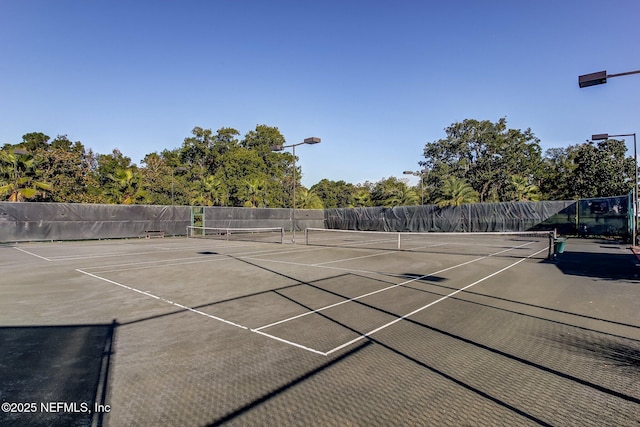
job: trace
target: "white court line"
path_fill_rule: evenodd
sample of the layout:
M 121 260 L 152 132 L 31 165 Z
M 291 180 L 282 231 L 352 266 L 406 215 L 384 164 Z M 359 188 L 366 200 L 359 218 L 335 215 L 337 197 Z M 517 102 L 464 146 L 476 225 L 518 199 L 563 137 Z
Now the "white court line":
M 456 265 L 434 272 L 393 285 L 352 298 L 348 299 L 297 315 L 266 325 L 253 329 L 254 331 L 258 331 L 290 321 L 331 308 L 354 301 L 385 291 L 417 281 L 425 278 L 431 276 L 463 266 L 476 262 L 480 260 L 506 252 L 511 250 L 520 248 L 529 245 L 534 242 L 527 242 L 527 243 L 511 248 L 478 258 Z M 542 249 L 547 250 L 548 248 Z
M 146 296 L 180 308 L 206 317 L 215 320 L 252 332 L 256 333 L 286 344 L 314 353 L 325 356 L 325 353 L 302 345 L 295 342 L 283 339 L 266 333 L 253 330 L 247 327 L 231 321 L 215 316 L 209 314 L 193 308 L 174 302 L 162 297 L 157 296 L 148 292 L 140 290 L 94 274 L 84 271 L 80 269 L 76 269 L 78 272 L 103 281 Z
M 362 256 L 349 258 L 345 259 L 341 259 L 330 261 L 319 263 L 312 264 L 311 266 L 320 266 L 333 263 L 348 261 L 366 258 L 379 256 L 386 255 L 388 254 L 398 252 L 396 251 L 386 251 L 388 252 L 384 252 L 377 254 L 366 255 Z
M 52 260 L 48 258 L 38 255 L 20 248 L 16 247 L 14 247 L 14 249 L 35 257 L 51 262 Z
M 85 267 L 82 268 L 89 269 L 96 273 L 109 273 L 134 270 L 141 270 L 147 268 L 156 268 L 160 262 L 160 267 L 168 267 L 209 262 L 226 261 L 230 259 L 251 259 L 258 255 L 275 255 L 306 252 L 330 249 L 328 248 L 311 248 L 313 249 L 298 250 L 265 250 L 241 252 L 240 255 L 232 252 L 227 254 L 217 254 L 213 257 L 206 258 L 198 257 L 174 258 L 165 260 L 149 261 L 130 262 L 122 264 L 114 264 Z M 125 267 L 132 266 L 129 268 L 117 268 L 121 266 Z M 112 268 L 109 270 L 101 270 L 104 268 Z M 193 259 L 196 261 L 187 261 Z M 175 261 L 184 261 L 185 262 L 177 262 Z M 261 258 L 254 258 L 258 260 Z
M 72 255 L 52 257 L 52 261 L 66 261 L 90 259 L 102 258 L 119 257 L 125 256 L 128 257 L 144 255 L 157 255 L 171 249 L 174 252 L 185 252 L 203 248 L 203 246 L 194 246 L 193 247 L 166 249 L 162 249 L 161 253 L 157 250 L 149 252 L 144 252 L 126 253 L 118 252 L 102 253 L 98 255 L 88 255 L 84 256 Z M 250 245 L 235 245 L 231 247 L 239 247 L 248 246 Z M 207 249 L 215 249 L 215 247 L 208 246 L 204 246 Z M 222 247 L 230 247 L 228 246 L 219 246 Z
M 177 266 L 201 263 L 223 261 L 230 261 L 232 258 L 241 259 L 249 258 L 258 255 L 274 255 L 293 253 L 300 253 L 300 250 L 288 251 L 276 250 L 270 250 L 248 251 L 240 253 L 241 257 L 234 253 L 224 254 L 216 254 L 214 257 L 202 258 L 202 256 L 198 257 L 177 258 L 164 260 L 147 261 L 119 264 L 113 264 L 101 266 L 85 267 L 82 269 L 90 269 L 97 273 L 105 273 L 127 271 L 149 268 L 154 268 L 159 266 L 157 264 L 161 263 L 160 267 Z M 314 248 L 303 251 L 306 252 L 317 250 L 323 250 L 328 248 Z M 130 268 L 118 268 L 121 266 L 125 267 L 130 266 Z M 193 261 L 186 261 L 191 259 L 198 259 Z M 108 270 L 102 270 L 106 268 L 111 268 Z
M 249 330 L 249 328 L 245 326 L 208 314 L 196 309 L 191 308 L 183 305 L 141 290 L 125 285 L 103 277 L 84 271 L 80 269 L 76 269 L 76 271 L 89 276 L 106 282 L 141 294 L 152 298 L 175 306 L 207 317 L 242 329 Z
M 520 263 L 540 253 L 549 250 L 545 248 L 517 261 L 497 271 L 466 286 L 436 300 L 407 314 L 377 328 L 369 332 L 347 342 L 326 352 L 325 355 L 328 355 L 344 348 L 367 337 L 407 318 L 421 311 L 447 299 L 476 285 L 511 268 Z
M 327 356 L 327 354 L 326 353 L 291 341 L 269 334 L 257 330 L 251 329 L 251 332 L 255 332 L 256 333 L 267 337 L 293 346 L 299 348 L 315 353 L 320 355 Z

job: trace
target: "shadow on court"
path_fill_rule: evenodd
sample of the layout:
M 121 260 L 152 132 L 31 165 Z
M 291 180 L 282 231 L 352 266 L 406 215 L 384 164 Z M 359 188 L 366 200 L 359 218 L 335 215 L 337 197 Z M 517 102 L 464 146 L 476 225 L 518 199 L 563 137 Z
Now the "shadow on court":
M 0 399 L 3 403 L 29 405 L 21 408 L 16 407 L 0 412 L 0 425 L 61 426 L 103 426 L 105 413 L 101 411 L 94 411 L 97 405 L 105 406 L 108 389 L 109 370 L 112 363 L 114 338 L 117 325 L 115 321 L 110 324 L 84 325 L 0 327 L 0 340 L 2 347 L 0 354 Z
M 564 274 L 608 280 L 638 280 L 640 277 L 640 262 L 630 250 L 621 246 L 605 245 L 600 245 L 594 246 L 594 251 L 583 245 L 577 245 L 577 249 L 567 249 L 563 254 L 557 254 L 556 265 Z M 573 244 L 574 240 L 570 240 L 569 246 Z

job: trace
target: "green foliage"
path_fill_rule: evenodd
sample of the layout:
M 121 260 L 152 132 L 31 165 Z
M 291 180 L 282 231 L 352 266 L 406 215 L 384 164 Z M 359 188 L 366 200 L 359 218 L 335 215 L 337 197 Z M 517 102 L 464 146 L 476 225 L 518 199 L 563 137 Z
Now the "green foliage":
M 0 151 L 0 198 L 7 200 L 94 203 L 137 203 L 215 206 L 292 207 L 294 186 L 296 190 L 296 208 L 328 208 L 415 205 L 420 203 L 421 186 L 409 187 L 406 180 L 392 177 L 356 185 L 340 180 L 322 179 L 308 190 L 300 185 L 301 169 L 297 164 L 295 171 L 293 153 L 285 151 L 274 152 L 271 147 L 286 145 L 285 139 L 276 126 L 258 125 L 242 137 L 235 128 L 225 127 L 216 130 L 195 127 L 180 147 L 147 154 L 139 168 L 116 148 L 109 154 L 95 154 L 78 141 L 72 142 L 63 134 L 53 139 L 40 132 L 26 133 L 18 144 L 5 144 Z M 542 157 L 539 141 L 529 128 L 524 131 L 508 128 L 505 118 L 495 122 L 468 119 L 445 128 L 446 137 L 426 144 L 422 163 L 425 202 L 449 206 L 473 202 L 554 200 L 610 196 L 627 194 L 633 188 L 634 160 L 627 156 L 624 141 L 610 140 L 549 149 Z M 28 151 L 28 156 L 14 153 L 17 148 Z
M 342 180 L 338 181 L 333 181 L 326 179 L 322 179 L 321 181 L 311 187 L 311 189 L 319 198 L 325 208 L 337 208 L 352 207 L 356 205 L 356 198 L 357 188 L 353 185 Z
M 36 169 L 41 161 L 30 153 L 24 154 L 16 152 L 16 149 L 3 149 L 0 153 L 0 196 L 11 202 L 21 202 L 29 199 L 33 199 L 51 190 L 52 185 L 37 178 L 42 174 Z
M 296 209 L 323 209 L 324 207 L 321 199 L 317 193 L 313 189 L 309 190 L 303 187 L 296 190 Z
M 425 144 L 424 155 L 426 160 L 420 163 L 427 171 L 425 181 L 430 190 L 437 189 L 440 183 L 450 176 L 467 181 L 478 194 L 481 202 L 510 200 L 511 177 L 516 174 L 531 176 L 535 180 L 540 178 L 542 170 L 542 159 L 539 141 L 529 129 L 522 131 L 507 128 L 506 118 L 502 118 L 496 123 L 468 119 L 460 123 L 455 123 L 446 129 L 447 138 Z M 439 191 L 428 191 L 437 198 Z
M 479 194 L 472 188 L 470 184 L 465 181 L 454 176 L 449 176 L 442 182 L 441 195 L 437 201 L 438 207 L 455 206 L 460 206 L 463 204 L 479 202 Z
M 529 178 L 519 175 L 513 175 L 511 180 L 512 190 L 512 195 L 511 199 L 517 201 L 539 201 L 540 199 L 539 188 L 535 185 L 531 183 Z
M 564 149 L 556 149 L 548 150 L 545 160 L 545 178 L 542 183 L 542 190 L 548 197 L 556 200 L 601 197 L 623 195 L 632 191 L 635 171 L 633 158 L 625 157 L 626 149 L 624 141 L 611 139 L 597 142 L 593 141 L 577 145 L 570 146 Z
M 371 190 L 371 199 L 374 206 L 383 206 L 387 207 L 415 205 L 419 204 L 420 200 L 416 192 L 408 186 L 406 180 L 401 180 L 395 177 L 389 177 L 374 184 Z
M 105 194 L 110 203 L 127 204 L 143 203 L 147 200 L 148 194 L 143 188 L 142 179 L 142 175 L 135 166 L 124 169 L 118 168 L 112 173 L 108 175 L 109 182 L 105 185 Z

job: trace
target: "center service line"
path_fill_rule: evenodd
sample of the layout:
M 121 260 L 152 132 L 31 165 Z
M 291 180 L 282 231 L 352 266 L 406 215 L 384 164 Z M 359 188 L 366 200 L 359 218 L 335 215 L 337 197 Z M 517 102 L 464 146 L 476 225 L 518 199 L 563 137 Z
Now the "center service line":
M 517 261 L 497 271 L 466 286 L 436 300 L 405 315 L 396 319 L 354 339 L 326 352 L 325 355 L 329 355 L 332 353 L 344 348 L 369 336 L 405 319 L 421 311 L 447 299 L 476 285 L 511 268 L 520 263 L 544 251 L 549 249 L 545 248 Z
M 256 332 L 274 326 L 303 317 L 308 315 L 317 313 L 327 309 L 351 302 L 382 292 L 420 280 L 441 273 L 460 267 L 497 255 L 510 250 L 519 248 L 530 244 L 533 242 L 527 242 L 527 243 L 511 248 L 478 258 L 440 270 L 423 275 L 419 277 L 415 278 L 374 291 L 355 297 L 351 298 L 332 304 L 294 316 L 269 324 L 257 328 L 253 328 L 252 331 Z M 320 264 L 313 264 L 308 266 L 316 267 L 333 268 L 331 267 L 326 267 Z M 528 257 L 534 256 L 533 254 Z M 547 250 L 548 248 L 543 249 Z

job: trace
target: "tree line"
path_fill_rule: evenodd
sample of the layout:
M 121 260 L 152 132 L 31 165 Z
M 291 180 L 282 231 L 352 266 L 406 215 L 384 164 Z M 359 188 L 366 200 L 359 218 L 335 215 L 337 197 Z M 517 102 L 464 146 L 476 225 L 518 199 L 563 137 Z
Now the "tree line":
M 139 167 L 117 149 L 108 154 L 96 154 L 79 141 L 72 142 L 65 134 L 52 138 L 40 132 L 27 133 L 15 144 L 5 144 L 0 151 L 0 199 L 8 201 L 223 206 L 288 208 L 292 206 L 294 176 L 296 181 L 296 207 L 312 209 L 326 208 L 434 204 L 449 206 L 478 202 L 561 200 L 622 195 L 632 191 L 635 171 L 634 159 L 626 156 L 626 148 L 623 140 L 591 141 L 566 147 L 550 149 L 543 153 L 538 139 L 531 130 L 508 129 L 505 117 L 496 122 L 467 119 L 445 128 L 445 138 L 426 143 L 416 171 L 406 171 L 418 177 L 418 185 L 410 186 L 406 176 L 384 178 L 376 182 L 353 183 L 323 179 L 309 188 L 300 185 L 301 167 L 295 164 L 292 153 L 272 151 L 272 147 L 285 145 L 285 139 L 276 126 L 258 125 L 243 136 L 234 128 L 208 129 L 195 127 L 179 148 L 146 154 Z

